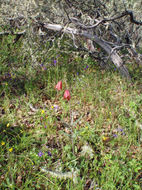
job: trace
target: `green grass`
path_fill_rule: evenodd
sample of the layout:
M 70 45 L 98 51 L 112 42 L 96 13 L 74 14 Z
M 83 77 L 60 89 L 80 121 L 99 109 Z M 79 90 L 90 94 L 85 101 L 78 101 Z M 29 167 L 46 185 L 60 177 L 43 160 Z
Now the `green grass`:
M 49 53 L 50 56 L 45 57 L 39 56 L 39 66 L 33 68 L 31 62 L 30 58 L 24 61 L 24 55 L 21 54 L 22 42 L 12 46 L 12 37 L 1 39 L 0 55 L 0 92 L 0 176 L 0 189 L 60 189 L 79 190 L 93 188 L 91 189 L 116 190 L 141 190 L 141 145 L 142 137 L 141 133 L 142 127 L 142 107 L 141 68 L 138 68 L 134 65 L 129 66 L 130 71 L 133 76 L 133 84 L 127 81 L 119 75 L 120 74 L 112 69 L 108 70 L 101 69 L 95 62 L 89 58 L 82 59 L 66 53 L 59 53 L 57 49 Z M 63 98 L 63 94 L 66 89 L 70 90 L 71 96 L 71 100 L 67 103 Z M 54 87 L 60 79 L 63 83 L 63 87 L 62 91 L 57 92 Z M 72 128 L 70 125 L 71 116 L 73 120 Z M 43 59 L 45 65 L 40 65 Z M 44 167 L 47 171 L 47 173 L 42 170 Z M 54 66 L 54 60 L 58 61 Z

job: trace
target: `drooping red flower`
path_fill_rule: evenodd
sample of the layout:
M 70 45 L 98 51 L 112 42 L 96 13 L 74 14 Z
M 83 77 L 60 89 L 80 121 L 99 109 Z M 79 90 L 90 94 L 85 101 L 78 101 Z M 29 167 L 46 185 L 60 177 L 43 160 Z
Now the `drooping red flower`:
M 55 87 L 57 90 L 62 90 L 62 81 L 59 81 Z
M 64 99 L 68 100 L 69 101 L 71 97 L 70 94 L 69 90 L 65 90 L 64 95 Z

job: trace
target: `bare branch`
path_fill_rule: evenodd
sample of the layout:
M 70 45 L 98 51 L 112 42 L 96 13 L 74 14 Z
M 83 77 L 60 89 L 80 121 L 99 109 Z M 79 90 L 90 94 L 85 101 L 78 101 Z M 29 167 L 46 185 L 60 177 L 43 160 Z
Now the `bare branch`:
M 25 31 L 13 33 L 8 31 L 0 32 L 0 35 L 24 35 L 26 32 L 26 30 L 23 30 Z
M 127 15 L 131 16 L 130 17 L 130 21 L 135 24 L 138 25 L 142 25 L 142 21 L 138 21 L 134 19 L 133 12 L 128 10 L 126 11 Z
M 131 77 L 130 76 L 127 69 L 126 68 L 123 64 L 123 62 L 119 55 L 118 55 L 115 50 L 114 52 L 113 50 L 110 45 L 109 45 L 104 41 L 97 36 L 95 35 L 90 34 L 87 32 L 82 30 L 82 31 L 77 29 L 71 28 L 70 27 L 64 28 L 63 26 L 54 24 L 49 24 L 45 23 L 44 26 L 45 28 L 56 31 L 63 31 L 65 33 L 83 36 L 84 37 L 92 40 L 105 50 L 106 52 L 110 57 L 112 61 L 122 74 L 130 80 Z
M 116 17 L 111 18 L 107 18 L 100 20 L 96 20 L 95 18 L 96 24 L 89 26 L 85 26 L 85 25 L 80 23 L 78 20 L 79 19 L 73 18 L 71 18 L 71 21 L 78 26 L 79 26 L 84 29 L 90 29 L 94 28 L 103 23 L 110 21 L 114 21 L 119 19 L 125 16 L 129 15 L 130 17 L 130 21 L 135 24 L 140 25 L 142 25 L 142 22 L 141 21 L 137 21 L 134 19 L 133 12 L 131 11 L 126 10 L 128 11 L 126 11 L 122 13 L 120 13 L 122 14 Z

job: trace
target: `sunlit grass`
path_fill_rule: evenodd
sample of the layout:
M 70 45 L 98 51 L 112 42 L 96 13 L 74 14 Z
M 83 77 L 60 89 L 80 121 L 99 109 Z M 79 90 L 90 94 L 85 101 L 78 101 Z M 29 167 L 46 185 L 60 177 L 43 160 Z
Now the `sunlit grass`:
M 0 102 L 0 156 L 0 185 L 2 189 L 74 189 L 79 190 L 91 187 L 95 189 L 98 188 L 107 190 L 124 189 L 140 189 L 141 153 L 140 147 L 142 139 L 141 133 L 142 125 L 142 119 L 141 115 L 142 105 L 142 90 L 140 86 L 141 79 L 136 76 L 137 80 L 136 79 L 131 83 L 122 78 L 113 68 L 109 70 L 102 69 L 94 62 L 89 58 L 74 58 L 69 55 L 63 54 L 56 56 L 60 53 L 53 52 L 52 58 L 47 61 L 48 62 L 33 69 L 29 59 L 26 65 L 22 63 L 19 51 L 15 50 L 13 46 L 9 51 L 5 46 L 0 48 L 0 52 L 6 51 L 0 60 L 1 73 Z M 63 97 L 64 92 L 67 88 L 70 92 L 71 98 L 68 103 Z M 13 65 L 7 65 L 10 59 L 7 51 L 15 52 L 15 56 L 11 57 Z M 62 79 L 62 90 L 57 92 L 55 85 Z M 73 121 L 72 128 L 70 127 L 71 116 Z M 70 172 L 72 172 L 73 177 L 70 177 Z M 47 173 L 42 171 L 44 167 Z M 72 147 L 72 146 L 74 146 L 74 153 Z

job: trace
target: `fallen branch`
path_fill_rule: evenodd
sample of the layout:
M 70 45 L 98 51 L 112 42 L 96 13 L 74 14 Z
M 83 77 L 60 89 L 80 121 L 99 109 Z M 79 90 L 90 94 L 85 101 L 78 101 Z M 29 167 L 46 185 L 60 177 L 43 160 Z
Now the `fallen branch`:
M 27 30 L 23 30 L 25 31 L 19 32 L 14 33 L 9 31 L 0 32 L 0 35 L 23 35 L 27 32 L 26 31 Z
M 14 43 L 16 43 L 21 37 L 21 36 L 25 35 L 26 31 L 27 30 L 23 30 L 25 31 L 19 32 L 14 33 L 10 31 L 0 32 L 0 36 L 14 35 L 16 36 L 16 37 L 13 42 Z
M 131 78 L 127 69 L 125 65 L 123 65 L 123 62 L 121 58 L 117 53 L 116 51 L 113 51 L 113 48 L 103 40 L 98 37 L 97 35 L 93 35 L 83 30 L 77 29 L 76 28 L 64 27 L 60 25 L 56 24 L 51 24 L 46 23 L 42 24 L 42 27 L 45 27 L 43 28 L 56 31 L 59 31 L 69 34 L 82 36 L 88 39 L 90 39 L 100 46 L 110 57 L 111 60 L 117 68 L 121 73 L 123 75 L 129 80 L 131 79 Z

